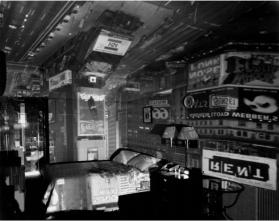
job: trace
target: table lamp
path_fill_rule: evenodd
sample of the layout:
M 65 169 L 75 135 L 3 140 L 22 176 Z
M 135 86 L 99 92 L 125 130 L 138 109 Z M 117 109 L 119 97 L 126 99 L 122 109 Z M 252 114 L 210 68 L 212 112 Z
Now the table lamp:
M 164 131 L 163 136 L 162 134 L 162 138 L 169 139 L 170 139 L 171 143 L 171 148 L 172 146 L 172 141 L 175 136 L 177 131 L 176 132 L 176 127 L 174 126 L 167 126 Z

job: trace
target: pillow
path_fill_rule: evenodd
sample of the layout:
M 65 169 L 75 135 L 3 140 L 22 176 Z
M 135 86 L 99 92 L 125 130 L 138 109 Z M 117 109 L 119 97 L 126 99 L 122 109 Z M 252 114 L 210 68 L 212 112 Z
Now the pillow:
M 127 164 L 128 161 L 134 157 L 138 155 L 139 155 L 139 153 L 127 150 L 123 150 L 119 152 L 112 160 L 113 161 L 125 164 Z
M 149 168 L 157 163 L 160 159 L 150 156 L 143 154 L 139 154 L 139 155 L 130 160 L 127 165 L 133 166 L 135 167 L 141 171 L 148 171 Z

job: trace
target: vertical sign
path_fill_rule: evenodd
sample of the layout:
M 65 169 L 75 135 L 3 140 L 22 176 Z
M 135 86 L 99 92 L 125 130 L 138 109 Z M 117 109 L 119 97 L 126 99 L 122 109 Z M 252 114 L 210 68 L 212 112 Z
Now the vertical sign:
M 152 123 L 152 107 L 148 106 L 150 107 L 144 107 L 143 110 L 143 122 L 146 123 Z
M 103 136 L 104 134 L 104 95 L 91 94 L 85 93 L 78 93 L 78 100 L 77 98 L 78 104 L 78 136 Z

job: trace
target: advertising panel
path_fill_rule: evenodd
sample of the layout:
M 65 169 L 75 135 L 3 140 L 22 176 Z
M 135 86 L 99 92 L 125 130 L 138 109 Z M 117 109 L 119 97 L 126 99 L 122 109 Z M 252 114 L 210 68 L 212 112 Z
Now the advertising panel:
M 229 180 L 244 184 L 258 187 L 267 189 L 276 190 L 277 186 L 277 165 L 276 159 L 273 159 L 255 156 L 244 155 L 225 152 L 221 152 L 209 150 L 203 150 L 202 165 L 203 170 L 204 174 L 215 177 Z
M 222 61 L 222 75 L 221 73 L 219 84 L 238 84 L 242 85 L 244 84 L 248 85 L 267 86 L 279 86 L 279 53 L 261 52 L 229 52 L 222 55 Z
M 168 97 L 154 97 L 153 99 L 148 101 L 149 106 L 153 107 L 152 108 L 152 119 L 156 121 L 156 122 L 160 121 L 164 121 L 168 119 L 169 119 L 170 115 L 170 103 Z
M 162 99 L 158 99 L 154 100 L 151 100 L 149 101 L 149 105 L 155 107 L 168 107 L 170 106 L 168 101 L 169 100 L 165 99 L 160 100 Z
M 95 173 L 90 175 L 90 181 L 91 197 L 92 205 L 94 206 L 98 205 L 114 203 L 118 203 L 118 181 L 116 176 L 104 176 L 101 174 L 97 174 Z
M 204 58 L 189 65 L 188 74 L 188 90 L 192 90 L 199 89 L 221 85 L 226 84 L 246 85 L 263 86 L 279 86 L 279 53 L 263 52 L 259 52 L 245 51 L 243 52 L 231 52 L 223 53 L 217 56 L 213 57 Z
M 143 107 L 143 122 L 146 123 L 152 123 L 152 107 Z
M 218 84 L 221 72 L 221 56 L 219 55 L 220 56 L 211 57 L 200 60 L 189 65 L 188 76 L 188 88 L 189 90 L 198 89 L 215 86 L 219 85 Z
M 69 84 L 72 84 L 72 71 L 70 70 L 66 70 L 54 76 L 49 78 L 49 91 L 51 91 L 58 88 L 62 87 Z
M 150 191 L 150 178 L 149 173 L 144 173 L 137 171 L 133 170 L 128 173 L 125 174 L 121 174 L 117 176 L 119 185 L 119 195 L 124 195 L 131 194 L 135 193 L 142 192 Z
M 127 51 L 132 42 L 128 37 L 122 36 L 115 33 L 109 32 L 111 31 L 102 30 L 97 38 L 95 43 L 93 47 L 93 51 L 103 52 L 106 53 L 123 56 Z
M 91 94 L 85 93 L 78 93 L 78 100 L 77 98 L 78 104 L 78 136 L 103 136 L 104 134 L 104 95 Z
M 184 105 L 186 108 L 186 115 L 187 119 L 215 119 L 219 118 L 236 119 L 270 122 L 278 122 L 279 108 L 279 89 L 256 87 L 248 87 L 226 85 L 218 87 L 194 91 L 187 93 L 184 99 Z

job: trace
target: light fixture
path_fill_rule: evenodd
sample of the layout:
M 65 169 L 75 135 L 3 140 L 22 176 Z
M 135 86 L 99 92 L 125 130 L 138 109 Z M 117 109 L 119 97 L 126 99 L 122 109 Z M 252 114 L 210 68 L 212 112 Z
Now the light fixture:
M 191 140 L 195 140 L 199 138 L 197 133 L 195 129 L 193 127 L 187 126 L 183 126 L 185 127 L 182 127 L 177 137 L 178 139 L 186 141 Z M 186 147 L 188 148 L 188 144 Z
M 156 94 L 164 95 L 171 94 L 173 90 L 172 89 L 169 89 L 165 90 L 155 93 Z
M 13 48 L 7 46 L 6 45 L 4 49 L 8 51 L 12 51 L 10 50 Z
M 48 37 L 50 39 L 52 39 L 54 37 L 54 33 L 52 32 L 51 32 Z
M 57 25 L 55 29 L 56 31 L 60 31 L 62 28 L 62 24 L 58 24 L 60 25 Z
M 189 147 L 189 140 L 197 140 L 199 137 L 196 131 L 193 127 L 187 126 L 183 126 L 185 127 L 182 127 L 177 137 L 177 139 L 182 140 L 186 141 L 185 142 L 186 147 L 185 156 L 185 165 L 187 168 L 187 151 Z
M 175 136 L 177 132 L 177 131 L 175 126 L 167 126 L 164 131 L 164 132 L 162 136 L 162 138 L 166 139 L 170 139 L 171 145 L 172 148 L 172 143 L 173 139 Z
M 17 26 L 13 25 L 9 25 L 9 28 L 13 29 L 17 29 Z
M 70 15 L 66 15 L 63 20 L 63 22 L 68 23 L 71 17 Z
M 76 5 L 73 10 L 72 12 L 73 14 L 77 14 L 80 7 L 79 5 Z
M 35 53 L 31 51 L 28 53 L 28 57 L 29 56 L 33 57 L 35 54 Z
M 269 32 L 266 30 L 262 30 L 258 32 L 261 34 L 267 34 Z

